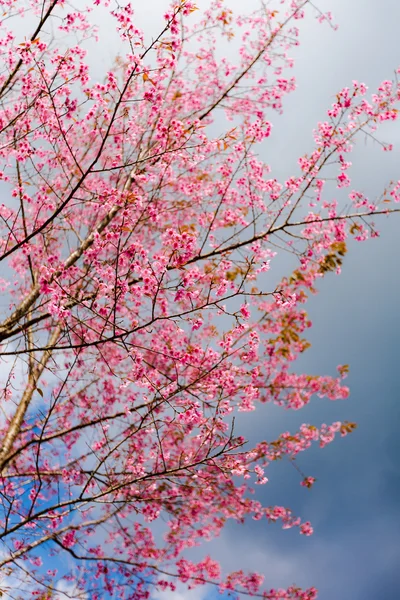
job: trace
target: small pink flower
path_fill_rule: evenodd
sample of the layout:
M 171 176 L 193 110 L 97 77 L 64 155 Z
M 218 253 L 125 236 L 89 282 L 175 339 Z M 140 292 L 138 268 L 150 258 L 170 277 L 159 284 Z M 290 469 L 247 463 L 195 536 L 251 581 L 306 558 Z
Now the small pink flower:
M 311 522 L 306 522 L 300 525 L 300 533 L 304 535 L 308 536 L 312 535 L 314 530 L 313 529 L 310 523 Z
M 63 536 L 62 541 L 63 546 L 67 548 L 70 548 L 74 546 L 76 542 L 75 537 L 75 531 L 73 530 L 68 532 Z
M 305 477 L 301 483 L 299 484 L 304 487 L 311 488 L 315 482 L 317 480 L 313 477 Z
M 240 309 L 240 311 L 243 317 L 246 319 L 250 318 L 250 312 L 247 304 L 243 304 Z

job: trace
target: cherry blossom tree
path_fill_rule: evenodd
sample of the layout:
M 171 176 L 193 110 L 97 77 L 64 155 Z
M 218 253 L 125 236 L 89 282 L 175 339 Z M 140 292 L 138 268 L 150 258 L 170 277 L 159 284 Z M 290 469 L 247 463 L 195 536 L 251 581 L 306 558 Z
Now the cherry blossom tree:
M 398 119 L 399 82 L 385 80 L 373 94 L 359 81 L 339 92 L 324 121 L 315 124 L 313 152 L 301 157 L 285 181 L 278 180 L 261 156 L 272 140 L 272 118 L 282 111 L 285 95 L 295 91 L 290 52 L 299 42 L 298 20 L 317 17 L 323 27 L 334 26 L 330 14 L 322 14 L 310 0 L 261 3 L 254 14 L 234 14 L 227 0 L 206 2 L 174 1 L 163 17 L 163 26 L 153 39 L 135 25 L 133 3 L 87 0 L 76 8 L 62 0 L 1 0 L 0 148 L 3 203 L 0 207 L 3 316 L 0 324 L 1 396 L 1 552 L 2 592 L 11 594 L 7 581 L 24 581 L 13 597 L 52 598 L 60 577 L 74 581 L 76 598 L 149 599 L 154 588 L 172 591 L 179 582 L 191 587 L 211 583 L 217 590 L 262 597 L 311 600 L 317 597 L 316 589 L 271 590 L 260 573 L 223 573 L 215 559 L 189 560 L 187 550 L 217 536 L 229 519 L 241 522 L 248 518 L 295 527 L 305 536 L 312 534 L 312 525 L 282 506 L 264 506 L 254 498 L 252 486 L 267 484 L 267 465 L 285 456 L 291 460 L 315 443 L 322 447 L 353 430 L 355 423 L 305 424 L 298 430 L 249 446 L 240 434 L 240 414 L 268 401 L 287 409 L 300 409 L 314 397 L 345 398 L 347 365 L 339 366 L 337 377 L 294 373 L 293 361 L 309 347 L 304 331 L 311 325 L 304 306 L 323 276 L 340 270 L 349 237 L 360 241 L 378 235 L 373 219 L 399 210 L 400 182 L 389 182 L 379 198 L 370 199 L 351 185 L 349 156 L 357 137 L 371 136 L 388 152 L 392 145 L 377 140 L 381 123 Z M 84 43 L 97 40 L 96 21 L 105 11 L 124 48 L 100 83 L 92 77 Z M 289 251 L 297 265 L 274 286 L 269 272 L 279 251 Z M 315 478 L 301 474 L 301 484 L 311 488 Z M 231 61 L 223 54 L 227 43 L 236 50 Z

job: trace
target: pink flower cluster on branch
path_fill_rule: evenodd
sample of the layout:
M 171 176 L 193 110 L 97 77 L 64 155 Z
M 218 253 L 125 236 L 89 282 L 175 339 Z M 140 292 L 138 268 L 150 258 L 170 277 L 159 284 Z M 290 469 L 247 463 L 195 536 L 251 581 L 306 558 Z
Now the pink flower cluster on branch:
M 272 143 L 274 113 L 282 112 L 285 96 L 295 90 L 290 51 L 300 42 L 297 21 L 314 12 L 319 21 L 331 23 L 331 14 L 322 14 L 307 0 L 281 1 L 279 12 L 263 4 L 252 14 L 235 14 L 223 0 L 212 0 L 205 9 L 188 0 L 173 1 L 163 16 L 161 30 L 153 36 L 137 27 L 133 3 L 92 0 L 77 8 L 64 1 L 0 0 L 0 55 L 5 66 L 0 75 L 0 181 L 7 199 L 0 207 L 0 261 L 4 266 L 0 286 L 7 312 L 0 324 L 0 358 L 3 375 L 0 465 L 2 569 L 15 575 L 20 568 L 29 582 L 21 597 L 47 597 L 62 575 L 42 567 L 44 555 L 73 567 L 62 577 L 75 582 L 77 589 L 93 598 L 149 599 L 153 587 L 174 590 L 178 581 L 190 587 L 209 584 L 219 590 L 265 598 L 315 600 L 316 589 L 263 589 L 263 576 L 239 571 L 225 575 L 212 557 L 190 562 L 186 551 L 219 535 L 228 520 L 280 521 L 284 528 L 297 527 L 304 536 L 312 535 L 312 525 L 281 506 L 264 506 L 254 499 L 252 484 L 267 485 L 269 463 L 285 457 L 292 461 L 315 442 L 322 447 L 353 431 L 355 423 L 303 424 L 297 433 L 283 432 L 277 440 L 260 441 L 251 448 L 240 434 L 241 415 L 269 402 L 293 411 L 303 408 L 315 396 L 336 400 L 348 397 L 347 364 L 338 367 L 338 377 L 294 373 L 292 364 L 310 346 L 304 334 L 311 325 L 304 306 L 324 275 L 340 272 L 349 236 L 361 241 L 377 235 L 372 218 L 398 210 L 399 181 L 390 183 L 381 198 L 371 199 L 351 186 L 351 154 L 357 135 L 377 136 L 380 123 L 398 120 L 399 82 L 384 81 L 370 98 L 365 84 L 357 82 L 339 92 L 325 119 L 314 130 L 315 149 L 302 157 L 282 182 L 260 157 L 263 146 Z M 94 80 L 84 41 L 98 36 L 96 22 L 105 11 L 124 49 L 101 82 Z M 277 247 L 283 244 L 296 258 L 298 266 L 275 286 L 270 283 Z M 23 19 L 25 10 L 36 19 L 31 35 L 20 41 L 13 18 Z M 237 56 L 220 58 L 220 42 L 238 40 Z M 316 479 L 300 472 L 302 486 L 310 488 Z

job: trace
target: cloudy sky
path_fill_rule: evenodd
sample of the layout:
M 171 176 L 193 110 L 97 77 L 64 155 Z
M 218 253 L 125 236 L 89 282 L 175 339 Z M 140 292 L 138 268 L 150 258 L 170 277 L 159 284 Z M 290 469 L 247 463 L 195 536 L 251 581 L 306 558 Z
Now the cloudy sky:
M 320 293 L 307 304 L 313 327 L 309 335 L 312 347 L 296 365 L 299 371 L 333 375 L 337 364 L 349 363 L 351 396 L 346 401 L 332 402 L 315 398 L 312 404 L 298 412 L 287 412 L 269 405 L 241 420 L 243 428 L 249 439 L 272 439 L 283 430 L 295 430 L 303 422 L 318 423 L 340 420 L 357 421 L 358 427 L 355 433 L 321 450 L 317 448 L 301 455 L 298 461 L 301 470 L 319 479 L 311 491 L 299 486 L 300 476 L 290 464 L 281 463 L 269 471 L 269 483 L 258 490 L 260 500 L 267 504 L 283 504 L 314 524 L 315 534 L 309 538 L 299 536 L 296 530 L 283 531 L 277 526 L 255 522 L 227 527 L 220 539 L 203 549 L 219 558 L 226 569 L 250 569 L 265 573 L 267 587 L 287 586 L 293 583 L 306 587 L 316 584 L 321 600 L 398 600 L 400 585 L 399 565 L 400 551 L 400 412 L 398 335 L 400 331 L 398 308 L 400 285 L 398 261 L 400 246 L 400 216 L 376 222 L 382 237 L 367 243 L 351 245 L 340 277 L 330 276 L 319 285 Z M 372 91 L 384 79 L 390 79 L 400 62 L 398 30 L 400 3 L 394 0 L 323 0 L 318 6 L 333 11 L 340 28 L 335 32 L 310 20 L 302 26 L 301 45 L 295 55 L 298 90 L 286 99 L 284 116 L 275 119 L 270 151 L 266 150 L 265 160 L 274 167 L 273 176 L 284 177 L 295 172 L 296 159 L 312 145 L 312 130 L 333 101 L 336 92 L 356 79 L 365 82 Z M 372 144 L 361 140 L 352 157 L 354 186 L 374 198 L 391 179 L 400 177 L 400 131 L 398 126 L 387 130 L 387 137 L 395 143 L 394 153 L 388 155 Z M 210 591 L 196 590 L 191 596 L 182 590 L 175 595 L 167 594 L 154 596 L 157 600 L 210 599 L 215 597 Z
M 355 433 L 321 450 L 317 448 L 299 456 L 298 464 L 305 473 L 318 478 L 312 491 L 299 486 L 300 476 L 289 463 L 282 462 L 269 469 L 269 483 L 257 491 L 264 504 L 279 504 L 290 507 L 305 520 L 312 522 L 316 533 L 309 538 L 299 535 L 297 530 L 282 531 L 279 526 L 258 522 L 229 526 L 219 538 L 202 549 L 220 560 L 226 570 L 243 568 L 265 573 L 267 587 L 286 587 L 294 583 L 306 587 L 314 585 L 320 589 L 320 600 L 398 600 L 400 585 L 399 565 L 400 549 L 400 413 L 398 336 L 399 332 L 398 299 L 400 288 L 398 261 L 400 246 L 400 216 L 378 221 L 381 237 L 368 243 L 351 245 L 340 278 L 332 275 L 319 285 L 320 293 L 307 304 L 313 327 L 309 334 L 312 347 L 297 364 L 296 370 L 318 374 L 335 374 L 337 364 L 350 363 L 350 399 L 338 402 L 315 398 L 312 404 L 299 412 L 287 412 L 272 406 L 263 406 L 257 413 L 243 416 L 241 425 L 249 440 L 272 439 L 284 430 L 295 430 L 303 422 L 319 423 L 345 419 L 359 423 Z M 271 145 L 263 159 L 273 167 L 273 177 L 285 178 L 295 172 L 297 158 L 312 146 L 312 129 L 333 101 L 337 91 L 355 79 L 365 82 L 372 90 L 384 79 L 392 77 L 395 68 L 400 65 L 400 45 L 398 31 L 400 4 L 399 0 L 318 0 L 319 7 L 333 11 L 340 28 L 336 32 L 311 20 L 302 25 L 301 45 L 295 55 L 298 90 L 285 100 L 285 116 L 275 118 Z M 399 178 L 400 127 L 388 129 L 388 138 L 395 143 L 394 153 L 388 154 L 363 139 L 353 155 L 355 186 L 374 198 L 391 179 Z M 153 595 L 153 600 L 212 600 L 216 595 L 201 588 L 189 594 L 183 589 L 175 593 Z M 153 28 L 155 16 L 165 4 L 164 0 L 148 0 L 137 8 L 142 25 Z M 98 50 L 96 67 L 101 77 L 105 65 L 115 54 L 114 45 L 107 43 Z M 233 7 L 243 6 L 239 0 L 226 0 Z M 247 5 L 256 4 L 256 0 L 248 0 Z M 196 0 L 200 9 L 203 0 Z

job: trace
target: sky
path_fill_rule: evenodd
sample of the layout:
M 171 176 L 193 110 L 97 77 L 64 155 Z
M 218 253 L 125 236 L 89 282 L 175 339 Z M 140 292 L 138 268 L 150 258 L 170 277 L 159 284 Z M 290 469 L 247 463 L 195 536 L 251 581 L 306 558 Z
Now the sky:
M 267 588 L 295 584 L 306 587 L 316 585 L 321 600 L 398 600 L 400 585 L 399 563 L 400 551 L 400 466 L 398 350 L 399 323 L 398 304 L 400 285 L 398 262 L 400 246 L 400 216 L 376 222 L 382 237 L 366 243 L 351 243 L 340 276 L 331 275 L 319 284 L 319 294 L 310 301 L 307 308 L 314 327 L 307 334 L 312 346 L 296 364 L 296 371 L 334 375 L 337 364 L 350 363 L 350 374 L 347 380 L 351 393 L 347 400 L 334 402 L 316 397 L 309 406 L 296 413 L 268 405 L 244 416 L 239 426 L 249 440 L 272 439 L 284 430 L 295 430 L 303 422 L 318 424 L 338 420 L 355 421 L 359 426 L 354 433 L 322 449 L 316 448 L 299 456 L 298 464 L 304 472 L 318 479 L 311 491 L 300 486 L 300 476 L 289 463 L 279 463 L 275 469 L 268 468 L 269 484 L 258 488 L 258 498 L 266 504 L 279 504 L 290 507 L 304 519 L 312 522 L 315 532 L 309 539 L 296 532 L 258 522 L 227 526 L 220 538 L 203 549 L 219 559 L 226 570 L 247 569 L 263 572 Z M 355 79 L 365 82 L 372 91 L 383 79 L 390 79 L 400 62 L 398 35 L 400 3 L 389 0 L 324 0 L 317 5 L 333 12 L 339 27 L 336 32 L 309 20 L 302 27 L 301 45 L 294 56 L 297 62 L 294 71 L 299 89 L 285 100 L 283 117 L 275 118 L 270 150 L 266 147 L 264 160 L 273 166 L 273 176 L 292 174 L 297 158 L 312 145 L 312 130 L 333 101 L 336 93 Z M 352 157 L 354 185 L 372 198 L 393 178 L 399 178 L 400 131 L 398 126 L 389 130 L 386 136 L 395 142 L 394 152 L 388 155 L 368 141 L 361 140 Z M 155 594 L 154 600 L 210 600 L 217 597 L 208 590 L 195 590 L 191 595 L 181 589 L 175 594 Z
M 305 520 L 310 520 L 316 532 L 309 538 L 299 535 L 297 530 L 282 530 L 278 525 L 256 522 L 228 526 L 220 537 L 196 552 L 213 554 L 227 571 L 239 569 L 258 571 L 264 574 L 266 587 L 286 587 L 294 583 L 304 587 L 317 586 L 320 600 L 398 600 L 400 585 L 399 564 L 400 550 L 400 403 L 397 350 L 399 331 L 398 300 L 400 288 L 398 261 L 400 246 L 400 215 L 376 221 L 382 237 L 366 243 L 351 244 L 340 276 L 329 275 L 318 285 L 319 293 L 306 306 L 314 327 L 307 333 L 312 346 L 297 363 L 295 371 L 334 375 L 338 364 L 349 363 L 350 373 L 347 382 L 352 392 L 347 400 L 334 402 L 317 398 L 299 412 L 288 412 L 270 405 L 263 406 L 254 413 L 243 415 L 240 423 L 241 431 L 249 440 L 272 439 L 284 430 L 296 430 L 303 421 L 316 424 L 347 420 L 358 423 L 355 433 L 322 449 L 316 448 L 300 455 L 297 463 L 304 472 L 318 479 L 312 491 L 300 486 L 301 477 L 289 462 L 281 462 L 268 469 L 269 484 L 258 488 L 258 497 L 265 505 L 278 504 L 290 507 Z M 283 117 L 275 117 L 271 145 L 261 157 L 273 167 L 273 176 L 283 178 L 295 171 L 297 158 L 311 147 L 313 129 L 334 99 L 336 92 L 356 79 L 373 89 L 384 79 L 392 77 L 395 68 L 400 65 L 400 46 L 398 40 L 400 3 L 395 0 L 319 0 L 318 7 L 332 10 L 340 29 L 334 31 L 311 20 L 302 25 L 301 45 L 295 54 L 298 90 L 285 100 Z M 398 126 L 387 133 L 395 145 L 394 153 L 386 154 L 369 142 L 361 141 L 354 154 L 353 178 L 356 186 L 372 197 L 392 179 L 400 177 L 399 159 L 400 130 Z M 205 587 L 188 593 L 182 586 L 176 593 L 155 593 L 152 600 L 212 600 L 217 596 Z M 154 26 L 153 17 L 165 3 L 161 0 L 149 0 L 136 8 L 144 26 Z M 95 64 L 101 74 L 105 63 L 115 52 L 111 44 L 104 44 Z M 226 0 L 233 7 L 241 7 L 239 0 Z M 256 1 L 248 0 L 249 8 Z

